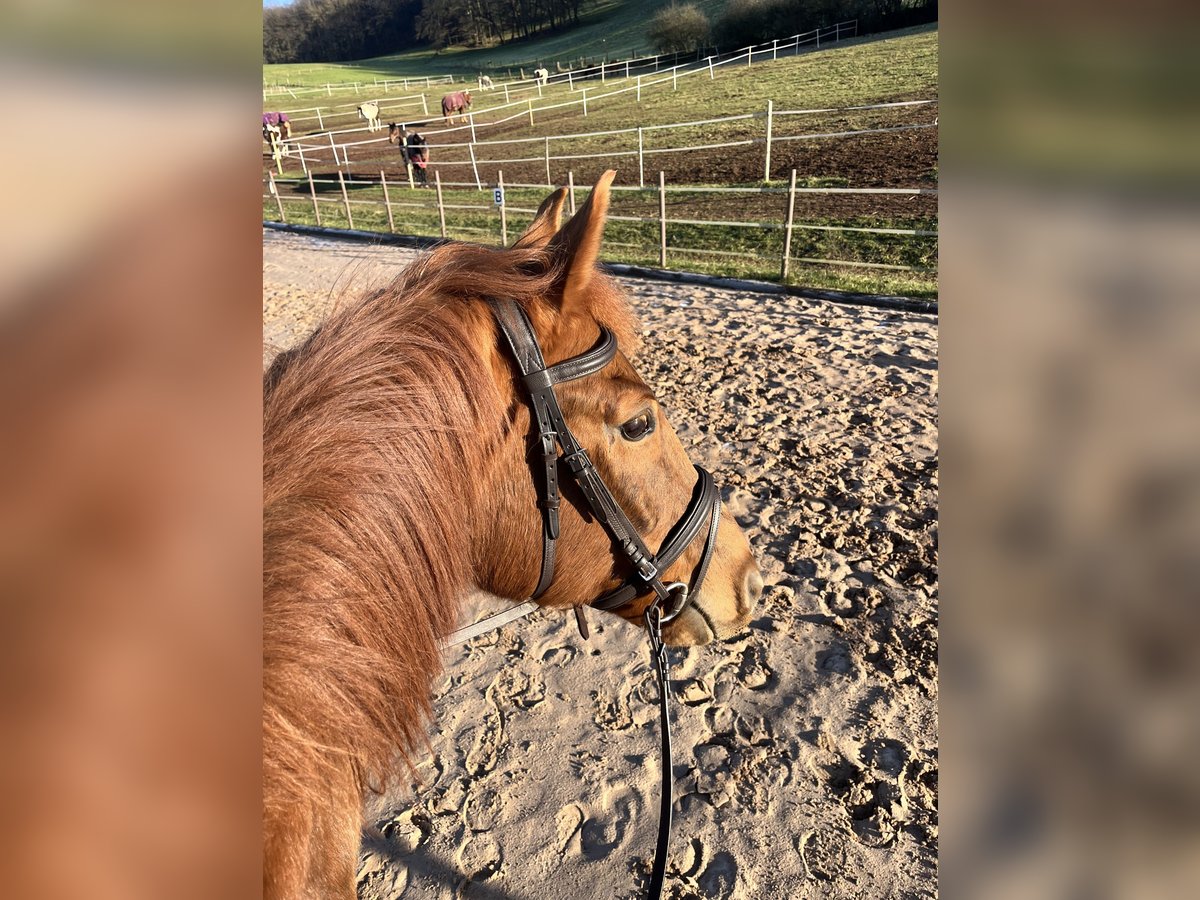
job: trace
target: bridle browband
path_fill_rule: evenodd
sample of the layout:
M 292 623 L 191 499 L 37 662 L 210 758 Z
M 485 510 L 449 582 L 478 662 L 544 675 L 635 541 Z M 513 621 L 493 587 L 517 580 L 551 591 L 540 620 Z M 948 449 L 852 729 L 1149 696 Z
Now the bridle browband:
M 650 640 L 659 687 L 662 746 L 662 787 L 658 839 L 648 892 L 650 900 L 660 898 L 664 879 L 672 812 L 672 782 L 667 659 L 661 633 L 662 626 L 679 616 L 699 592 L 715 550 L 721 503 L 712 475 L 695 465 L 698 478 L 687 509 L 665 538 L 657 554 L 651 552 L 568 427 L 554 389 L 555 385 L 582 378 L 604 369 L 617 354 L 617 340 L 610 330 L 601 326 L 601 337 L 594 349 L 548 368 L 525 310 L 512 300 L 491 300 L 490 306 L 515 360 L 532 409 L 531 428 L 542 465 L 534 464 L 539 508 L 542 513 L 543 547 L 541 570 L 531 601 L 543 595 L 553 582 L 560 517 L 559 465 L 565 465 L 595 520 L 600 523 L 632 570 L 623 583 L 587 604 L 602 610 L 617 610 L 649 592 L 655 595 L 642 614 Z M 664 573 L 706 529 L 701 558 L 688 582 L 663 583 Z M 456 642 L 474 634 L 474 629 L 464 629 L 451 639 Z M 580 609 L 576 607 L 582 635 L 587 636 Z M 514 609 L 507 614 L 516 619 L 521 613 Z

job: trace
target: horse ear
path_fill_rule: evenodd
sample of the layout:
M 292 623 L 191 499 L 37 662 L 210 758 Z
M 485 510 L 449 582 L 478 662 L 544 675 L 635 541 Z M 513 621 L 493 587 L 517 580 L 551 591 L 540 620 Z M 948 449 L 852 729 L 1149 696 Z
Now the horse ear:
M 513 249 L 543 248 L 558 231 L 560 227 L 562 209 L 566 200 L 567 188 L 560 187 L 545 199 L 539 207 L 533 220 L 526 230 L 512 245 Z
M 610 195 L 610 186 L 617 173 L 613 170 L 607 170 L 599 177 L 588 198 L 566 225 L 549 242 L 548 247 L 553 255 L 564 259 L 566 275 L 563 289 L 561 307 L 563 311 L 583 302 L 584 293 L 593 276 L 598 258 Z

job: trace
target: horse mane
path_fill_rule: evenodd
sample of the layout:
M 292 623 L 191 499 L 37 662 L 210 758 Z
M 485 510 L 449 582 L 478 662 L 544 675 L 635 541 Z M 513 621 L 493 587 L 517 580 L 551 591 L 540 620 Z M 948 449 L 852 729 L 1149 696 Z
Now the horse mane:
M 278 355 L 264 376 L 264 801 L 269 817 L 317 807 L 334 781 L 351 769 L 360 790 L 381 782 L 394 767 L 397 752 L 411 770 L 411 753 L 427 740 L 431 680 L 441 669 L 441 643 L 457 623 L 458 606 L 473 567 L 463 511 L 472 509 L 514 396 L 510 387 L 497 384 L 488 353 L 479 353 L 480 340 L 495 340 L 495 327 L 481 297 L 513 298 L 547 322 L 546 298 L 562 280 L 562 263 L 544 248 L 497 250 L 466 244 L 446 244 L 432 251 L 389 284 L 334 313 L 303 344 Z M 597 275 L 595 316 L 628 342 L 637 331 L 624 299 Z M 594 325 L 586 338 L 562 337 L 564 356 L 595 337 Z

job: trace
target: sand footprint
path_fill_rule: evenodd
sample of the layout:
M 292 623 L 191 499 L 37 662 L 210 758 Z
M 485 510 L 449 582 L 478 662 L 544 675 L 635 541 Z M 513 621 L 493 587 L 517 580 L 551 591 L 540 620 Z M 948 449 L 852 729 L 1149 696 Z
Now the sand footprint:
M 622 731 L 630 728 L 634 725 L 627 695 L 621 693 L 614 696 L 598 691 L 592 691 L 592 698 L 596 708 L 593 718 L 600 727 L 612 731 Z
M 503 807 L 502 799 L 495 789 L 476 782 L 469 788 L 463 808 L 463 819 L 468 829 L 476 833 L 491 830 L 495 825 Z
M 357 875 L 357 895 L 360 900 L 393 900 L 402 896 L 408 887 L 408 870 L 406 866 L 398 864 L 375 852 L 369 852 L 361 859 Z
M 569 645 L 551 648 L 542 655 L 542 661 L 546 664 L 560 667 L 564 667 L 574 659 L 578 652 L 574 647 Z
M 460 847 L 456 855 L 456 861 L 460 871 L 465 877 L 467 882 L 486 880 L 498 873 L 503 865 L 503 855 L 499 844 L 488 834 L 473 836 Z M 467 884 L 462 884 L 457 896 L 467 896 Z
M 581 807 L 577 804 L 572 803 L 561 808 L 556 816 L 559 854 L 565 855 L 569 852 L 581 853 L 579 836 L 585 820 L 585 815 Z
M 775 681 L 772 669 L 766 665 L 766 651 L 763 645 L 756 643 L 746 647 L 742 654 L 741 664 L 739 670 L 739 679 L 743 685 L 753 690 L 760 690 L 766 688 Z
M 597 861 L 607 857 L 624 842 L 629 826 L 636 818 L 641 808 L 636 795 L 627 791 L 615 794 L 604 794 L 604 810 L 599 819 L 589 819 L 583 823 L 580 833 L 580 843 L 582 852 L 588 860 Z
M 499 707 L 501 703 L 523 709 L 529 709 L 543 702 L 545 698 L 545 682 L 541 674 L 537 672 L 530 673 L 516 668 L 507 668 L 495 677 L 487 690 L 488 697 Z
M 492 771 L 496 766 L 504 737 L 503 719 L 497 708 L 491 707 L 484 714 L 481 722 L 473 729 L 474 735 L 471 748 L 466 757 L 465 766 L 469 774 L 479 776 Z
M 727 898 L 733 896 L 737 878 L 737 865 L 733 856 L 728 851 L 720 851 L 714 857 L 702 874 L 698 877 L 698 884 L 704 896 L 712 898 Z

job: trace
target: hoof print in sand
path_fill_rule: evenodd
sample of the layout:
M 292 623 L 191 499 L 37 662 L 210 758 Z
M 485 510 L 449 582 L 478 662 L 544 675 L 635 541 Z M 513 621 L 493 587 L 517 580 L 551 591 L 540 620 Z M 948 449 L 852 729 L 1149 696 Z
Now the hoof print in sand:
M 606 858 L 624 842 L 630 825 L 635 821 L 640 811 L 640 803 L 633 793 L 623 793 L 606 799 L 599 817 L 589 819 L 583 823 L 580 833 L 580 844 L 584 857 L 591 861 L 598 861 Z
M 470 897 L 469 883 L 487 880 L 497 874 L 502 867 L 503 857 L 499 844 L 489 835 L 475 835 L 458 849 L 456 861 L 460 871 L 466 878 L 458 897 Z
M 592 697 L 596 710 L 593 717 L 595 723 L 605 730 L 614 731 L 623 731 L 632 728 L 634 723 L 626 693 L 614 696 L 598 691 L 593 691 Z
M 356 879 L 358 900 L 393 900 L 402 896 L 408 887 L 408 870 L 406 866 L 397 863 L 376 852 L 369 852 L 361 859 Z
M 850 846 L 848 836 L 829 830 L 806 831 L 797 841 L 797 848 L 807 879 L 823 881 L 832 881 L 838 878 L 845 872 L 850 861 Z

